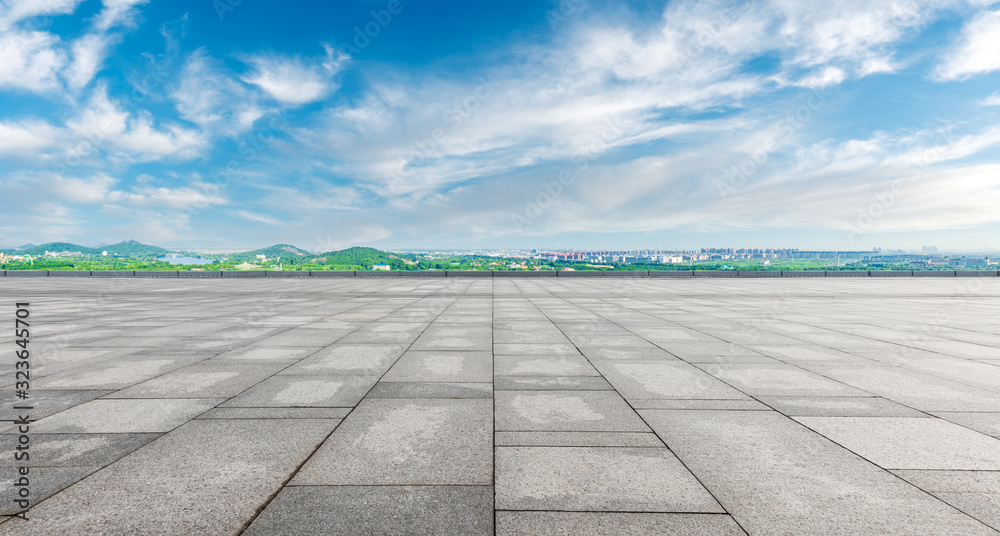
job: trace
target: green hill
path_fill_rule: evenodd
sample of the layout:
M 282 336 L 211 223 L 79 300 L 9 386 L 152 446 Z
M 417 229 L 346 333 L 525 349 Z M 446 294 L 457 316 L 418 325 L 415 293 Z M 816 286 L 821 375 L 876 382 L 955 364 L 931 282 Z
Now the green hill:
M 171 251 L 164 248 L 148 245 L 132 240 L 128 240 L 117 244 L 94 248 L 83 246 L 78 244 L 62 242 L 53 242 L 18 250 L 3 250 L 7 253 L 21 255 L 28 254 L 33 256 L 44 255 L 46 251 L 51 252 L 79 252 L 86 255 L 99 255 L 106 250 L 110 255 L 122 257 L 140 257 L 161 256 Z
M 227 256 L 232 259 L 239 259 L 254 260 L 259 255 L 265 255 L 269 260 L 280 257 L 282 261 L 289 260 L 302 259 L 313 256 L 310 252 L 289 244 L 277 244 L 272 246 L 251 251 L 235 253 Z
M 289 244 L 277 244 L 264 248 L 230 254 L 215 261 L 225 266 L 235 266 L 244 263 L 269 269 L 274 265 L 280 265 L 286 270 L 318 269 L 329 270 L 371 270 L 375 264 L 389 265 L 393 270 L 417 270 L 428 266 L 418 264 L 414 255 L 391 253 L 368 247 L 356 247 L 316 254 Z M 60 242 L 49 243 L 22 250 L 4 250 L 8 254 L 19 255 L 27 254 L 40 258 L 47 252 L 78 252 L 89 257 L 76 262 L 81 266 L 127 262 L 143 264 L 151 262 L 151 258 L 157 258 L 175 252 L 165 248 L 141 243 L 134 240 L 127 240 L 116 244 L 92 248 L 76 244 Z M 100 254 L 105 251 L 109 254 L 106 258 Z M 266 260 L 259 259 L 261 255 L 266 256 Z
M 408 265 L 404 260 L 412 260 L 412 256 L 394 254 L 367 247 L 354 247 L 343 250 L 328 252 L 314 256 L 323 264 L 344 267 L 352 267 L 356 269 L 370 270 L 374 264 L 388 264 L 395 270 L 415 269 L 417 267 Z
M 143 244 L 133 240 L 127 240 L 120 243 L 102 247 L 99 252 L 107 251 L 109 255 L 133 257 L 160 257 L 172 251 L 161 247 Z
M 100 253 L 92 248 L 71 243 L 61 242 L 51 242 L 21 250 L 6 250 L 6 252 L 21 255 L 28 254 L 33 256 L 40 255 L 44 255 L 46 251 L 53 252 L 80 252 L 84 254 L 93 254 Z

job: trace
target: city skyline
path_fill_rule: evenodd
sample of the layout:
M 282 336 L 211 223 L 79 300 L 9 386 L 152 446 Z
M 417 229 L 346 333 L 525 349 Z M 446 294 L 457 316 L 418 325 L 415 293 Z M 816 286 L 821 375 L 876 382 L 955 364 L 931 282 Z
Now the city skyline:
M 1000 249 L 1000 55 L 1000 6 L 991 0 L 868 3 L 849 1 L 814 7 L 776 2 L 605 2 L 578 0 L 484 4 L 371 0 L 325 5 L 268 5 L 230 0 L 155 3 L 142 0 L 5 0 L 0 6 L 0 190 L 7 201 L 0 227 L 0 247 L 49 242 L 112 243 L 127 237 L 165 247 L 248 248 L 283 242 L 326 251 L 360 245 L 383 249 L 540 248 L 547 244 L 576 249 L 688 249 L 720 244 L 826 250 L 910 249 L 933 243 L 943 250 Z

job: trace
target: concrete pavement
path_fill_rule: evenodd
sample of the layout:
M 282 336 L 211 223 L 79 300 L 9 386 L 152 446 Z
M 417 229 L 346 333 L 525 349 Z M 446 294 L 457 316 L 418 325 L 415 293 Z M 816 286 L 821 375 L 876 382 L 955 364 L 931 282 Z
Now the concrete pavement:
M 16 513 L 16 404 L 30 404 L 30 521 L 0 517 L 0 534 L 522 534 L 856 535 L 1000 535 L 1000 279 L 956 278 L 676 279 L 585 278 L 111 279 L 3 278 L 0 282 L 0 322 L 14 328 L 14 302 L 30 302 L 30 399 L 16 399 L 13 328 L 0 333 L 0 409 L 0 473 L 3 514 Z

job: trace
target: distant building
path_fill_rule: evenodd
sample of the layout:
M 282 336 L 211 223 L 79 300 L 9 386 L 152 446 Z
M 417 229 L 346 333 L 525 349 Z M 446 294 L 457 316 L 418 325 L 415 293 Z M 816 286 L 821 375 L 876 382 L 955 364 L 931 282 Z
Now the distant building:
M 928 262 L 929 260 L 926 256 L 920 255 L 900 254 L 902 255 L 874 255 L 863 257 L 865 262 L 899 263 L 910 263 L 917 261 Z
M 992 260 L 988 257 L 980 259 L 968 259 L 965 261 L 967 267 L 979 267 L 986 268 L 984 267 L 995 265 L 996 261 Z
M 391 270 L 391 266 L 386 264 L 377 264 L 373 265 L 372 270 L 382 270 L 387 271 Z
M 803 259 L 861 259 L 872 255 L 873 251 L 800 251 L 796 250 L 787 255 L 788 258 Z

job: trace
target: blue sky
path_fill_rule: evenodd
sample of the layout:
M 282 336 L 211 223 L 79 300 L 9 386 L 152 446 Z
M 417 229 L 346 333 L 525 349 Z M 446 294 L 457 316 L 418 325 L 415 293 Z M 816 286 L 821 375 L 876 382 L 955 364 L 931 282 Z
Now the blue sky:
M 130 239 L 171 247 L 259 247 L 283 241 L 319 251 L 358 245 L 395 248 L 533 247 L 572 248 L 788 247 L 849 250 L 887 247 L 1000 248 L 1000 2 L 985 0 L 599 2 L 592 0 L 473 2 L 419 0 L 322 2 L 83 0 L 0 0 L 0 246 L 65 240 L 90 246 Z

